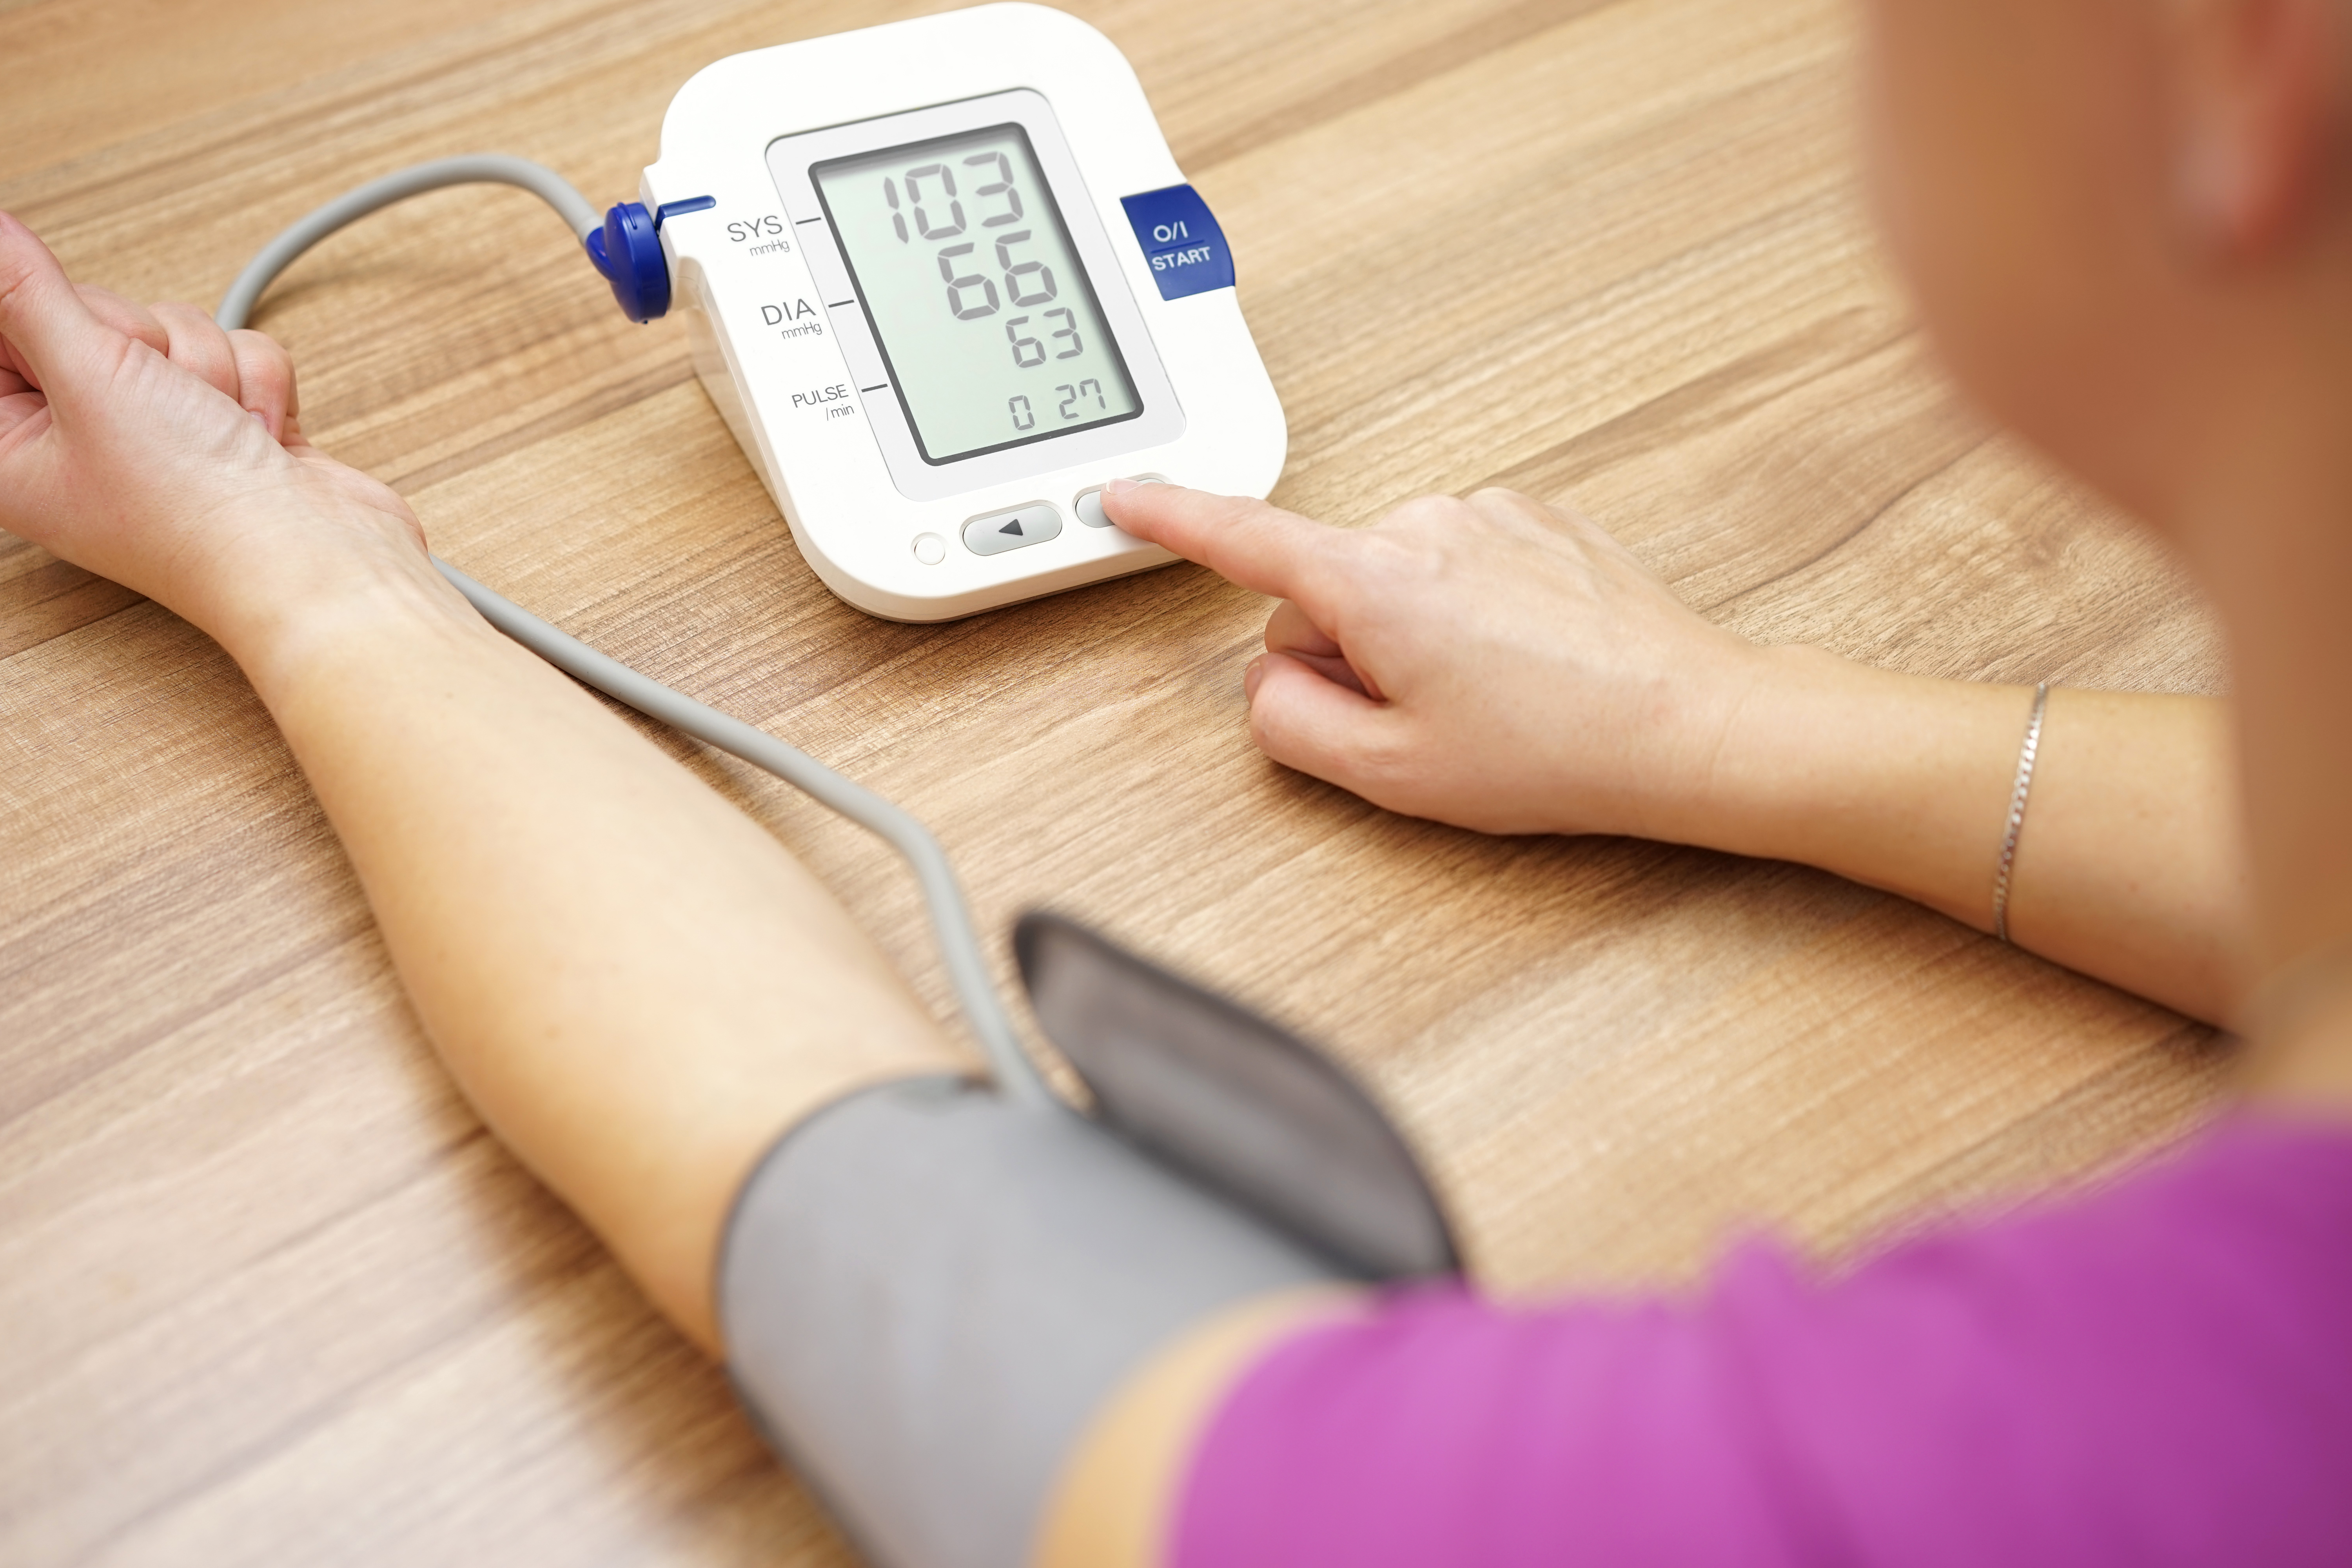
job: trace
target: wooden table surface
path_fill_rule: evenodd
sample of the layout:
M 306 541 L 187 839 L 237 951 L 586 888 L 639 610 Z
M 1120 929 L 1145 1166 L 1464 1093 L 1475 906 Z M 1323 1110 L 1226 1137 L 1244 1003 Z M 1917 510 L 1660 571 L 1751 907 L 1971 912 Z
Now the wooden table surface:
M 1767 1226 L 1826 1253 L 1893 1225 L 2095 1171 L 2190 1125 L 2211 1104 L 2222 1058 L 2212 1033 L 1905 904 L 1805 869 L 1619 840 L 1493 840 L 1393 816 L 1265 762 L 1247 742 L 1239 680 L 1267 605 L 1184 565 L 939 627 L 870 620 L 821 588 L 689 371 L 681 325 L 628 326 L 548 214 L 518 192 L 436 194 L 334 239 L 294 269 L 257 318 L 293 350 L 315 438 L 409 495 L 445 556 L 595 645 L 807 748 L 927 817 L 959 861 L 988 932 L 1039 902 L 1070 910 L 1326 1040 L 1386 1093 L 1433 1163 L 1484 1278 L 1507 1291 L 1690 1279 L 1729 1233 Z M 0 534 L 0 1560 L 10 1563 L 840 1563 L 845 1551 L 733 1407 L 723 1378 L 661 1325 L 583 1229 L 492 1143 L 435 1066 L 335 841 L 257 700 L 216 647 L 159 608 Z M 1417 492 L 1499 484 L 1583 503 L 1711 616 L 1749 634 L 1949 677 L 2210 690 L 2223 679 L 2213 626 L 2167 563 L 2095 504 L 1964 409 L 1930 361 L 1871 237 L 1851 122 L 1853 29 L 1843 0 L 1076 0 L 1136 64 L 1175 152 L 1230 234 L 1246 311 L 1291 421 L 1286 505 L 1349 523 Z M 632 195 L 677 85 L 716 57 L 929 9 L 884 0 L 0 0 L 0 196 L 89 281 L 209 305 L 265 237 L 341 188 L 433 155 L 503 150 L 551 163 L 600 203 Z M 942 1012 L 947 996 L 908 880 L 884 851 L 761 775 L 662 740 L 818 868 Z

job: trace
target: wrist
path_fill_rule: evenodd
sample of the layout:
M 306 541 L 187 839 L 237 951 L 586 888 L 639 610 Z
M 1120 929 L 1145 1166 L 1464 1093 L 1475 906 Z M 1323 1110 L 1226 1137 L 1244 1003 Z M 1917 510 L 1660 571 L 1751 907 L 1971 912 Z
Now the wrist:
M 1684 807 L 1680 841 L 1748 857 L 1823 863 L 1827 839 L 1868 799 L 1871 775 L 1884 759 L 1870 742 L 1901 702 L 1906 678 L 1853 662 L 1821 648 L 1800 645 L 1756 645 L 1717 726 L 1707 760 Z
M 2031 695 L 2031 689 L 1922 677 L 1865 666 L 1813 647 L 1766 648 L 1770 666 L 1727 730 L 1705 809 L 1714 830 L 1691 841 L 1738 854 L 1808 864 L 1907 897 L 1977 924 L 1986 924 L 2009 787 Z
M 470 606 L 439 574 L 420 545 L 377 536 L 352 538 L 348 531 L 330 531 L 315 550 L 277 552 L 223 579 L 193 618 L 231 654 L 268 707 L 278 710 L 300 682 L 339 648 L 384 635 L 492 635 Z
M 1870 701 L 1869 679 L 1878 673 L 1814 647 L 1741 643 L 1723 649 L 1723 658 L 1676 683 L 1681 694 L 1659 713 L 1657 731 L 1670 750 L 1647 774 L 1666 783 L 1628 801 L 1623 814 L 1635 836 L 1754 857 L 1789 858 L 1792 827 L 1819 813 L 1824 780 L 1824 746 L 1843 744 L 1832 718 Z

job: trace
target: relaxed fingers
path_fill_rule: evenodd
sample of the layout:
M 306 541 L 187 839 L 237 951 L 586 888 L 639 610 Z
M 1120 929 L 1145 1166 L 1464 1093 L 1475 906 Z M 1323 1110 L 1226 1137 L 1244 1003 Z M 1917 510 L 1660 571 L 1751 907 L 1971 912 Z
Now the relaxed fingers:
M 1375 799 L 1381 769 L 1377 759 L 1386 751 L 1387 731 L 1401 721 L 1393 712 L 1350 686 L 1333 681 L 1306 660 L 1271 651 L 1261 658 L 1251 690 L 1250 717 L 1252 737 L 1271 760 Z
M 1383 700 L 1382 695 L 1368 677 L 1362 675 L 1343 657 L 1296 653 L 1286 656 L 1310 667 L 1327 680 L 1356 691 L 1373 701 Z
M 239 397 L 238 366 L 226 332 L 208 315 L 194 307 L 168 301 L 152 307 L 154 314 L 170 334 L 168 355 L 172 362 L 199 377 L 232 399 Z
M 289 355 L 276 340 L 261 332 L 241 329 L 226 334 L 238 375 L 237 397 L 242 406 L 259 416 L 274 440 L 284 439 L 289 419 L 297 412 L 295 371 Z
M 1353 667 L 1337 640 L 1325 633 L 1295 601 L 1285 600 L 1277 606 L 1267 626 L 1265 641 L 1267 651 L 1286 655 L 1307 664 L 1325 677 L 1380 701 L 1382 696 L 1374 684 Z
M 1265 633 L 1265 647 L 1272 651 L 1326 656 L 1337 655 L 1341 651 L 1339 644 L 1318 626 L 1296 601 L 1283 600 L 1276 607 L 1269 619 Z

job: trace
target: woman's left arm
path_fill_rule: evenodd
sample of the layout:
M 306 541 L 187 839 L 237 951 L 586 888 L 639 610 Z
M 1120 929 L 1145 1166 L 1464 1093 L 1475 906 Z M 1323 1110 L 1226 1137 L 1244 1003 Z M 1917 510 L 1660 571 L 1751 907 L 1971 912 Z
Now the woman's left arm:
M 890 1077 L 971 1068 L 834 900 L 772 837 L 566 679 L 492 630 L 434 571 L 415 518 L 391 490 L 320 454 L 301 437 L 287 356 L 260 333 L 225 333 L 192 306 L 140 307 L 99 290 L 77 290 L 35 236 L 0 213 L 0 526 L 157 600 L 217 638 L 242 667 L 278 723 L 352 858 L 408 995 L 451 1073 L 497 1134 L 603 1236 L 663 1311 L 708 1350 L 719 1348 L 710 1300 L 713 1257 L 729 1203 L 754 1160 L 788 1125 L 852 1089 Z

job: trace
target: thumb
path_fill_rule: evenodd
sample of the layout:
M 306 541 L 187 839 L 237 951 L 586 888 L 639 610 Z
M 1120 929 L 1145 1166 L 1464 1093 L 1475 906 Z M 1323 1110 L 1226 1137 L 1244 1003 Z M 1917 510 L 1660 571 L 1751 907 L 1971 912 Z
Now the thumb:
M 125 341 L 97 320 L 47 246 L 14 216 L 0 210 L 0 338 L 26 376 L 47 396 L 53 407 L 90 373 L 104 350 Z
M 1391 732 L 1402 721 L 1391 709 L 1323 676 L 1307 662 L 1285 654 L 1268 651 L 1257 663 L 1250 696 L 1251 730 L 1260 748 L 1271 760 L 1370 797 L 1385 768 L 1384 759 L 1395 751 Z

